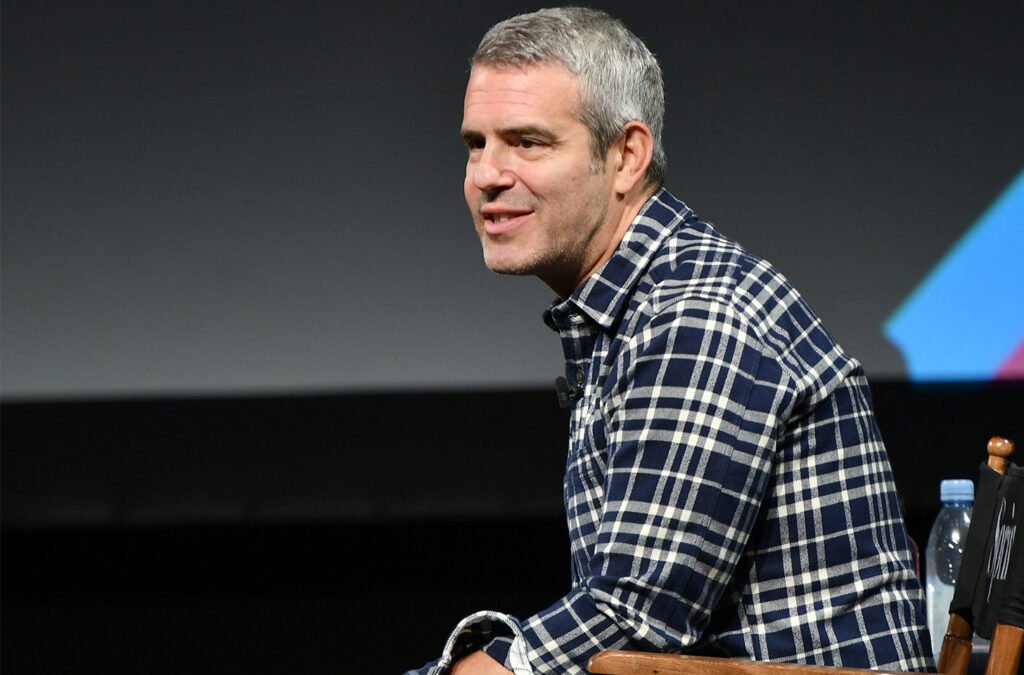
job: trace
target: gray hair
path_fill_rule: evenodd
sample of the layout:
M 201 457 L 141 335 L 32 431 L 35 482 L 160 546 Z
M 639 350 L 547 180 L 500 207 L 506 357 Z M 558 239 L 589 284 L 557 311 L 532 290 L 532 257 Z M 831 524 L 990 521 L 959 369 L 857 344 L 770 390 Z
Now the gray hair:
M 661 70 L 656 59 L 645 44 L 616 19 L 599 10 L 578 7 L 549 8 L 512 17 L 495 25 L 485 34 L 472 59 L 472 65 L 523 67 L 539 64 L 561 63 L 576 77 L 581 99 L 577 116 L 590 130 L 595 158 L 600 162 L 627 123 L 634 120 L 642 122 L 650 128 L 654 139 L 653 157 L 645 177 L 647 185 L 659 187 L 664 183 L 666 159 L 661 139 L 664 113 L 664 88 Z

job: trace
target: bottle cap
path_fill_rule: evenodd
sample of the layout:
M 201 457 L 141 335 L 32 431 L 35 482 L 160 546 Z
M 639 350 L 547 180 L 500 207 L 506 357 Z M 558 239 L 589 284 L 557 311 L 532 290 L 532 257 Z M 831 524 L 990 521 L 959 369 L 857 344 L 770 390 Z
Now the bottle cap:
M 972 481 L 963 479 L 947 479 L 941 481 L 940 488 L 940 497 L 942 502 L 973 502 L 974 498 L 974 485 Z

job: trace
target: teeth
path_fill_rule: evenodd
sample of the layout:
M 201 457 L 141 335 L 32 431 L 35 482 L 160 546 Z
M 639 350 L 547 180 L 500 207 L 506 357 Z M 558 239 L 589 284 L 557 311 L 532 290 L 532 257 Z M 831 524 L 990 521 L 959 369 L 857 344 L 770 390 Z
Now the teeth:
M 484 214 L 484 218 L 491 222 L 499 224 L 519 217 L 524 214 L 516 213 L 493 213 L 489 214 Z

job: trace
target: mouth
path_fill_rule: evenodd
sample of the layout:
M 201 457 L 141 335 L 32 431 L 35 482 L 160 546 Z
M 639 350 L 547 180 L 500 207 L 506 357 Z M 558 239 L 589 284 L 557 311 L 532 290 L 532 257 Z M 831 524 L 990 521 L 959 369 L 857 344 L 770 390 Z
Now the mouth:
M 496 236 L 508 233 L 522 226 L 533 212 L 531 211 L 482 211 L 484 230 L 487 234 L 492 236 Z

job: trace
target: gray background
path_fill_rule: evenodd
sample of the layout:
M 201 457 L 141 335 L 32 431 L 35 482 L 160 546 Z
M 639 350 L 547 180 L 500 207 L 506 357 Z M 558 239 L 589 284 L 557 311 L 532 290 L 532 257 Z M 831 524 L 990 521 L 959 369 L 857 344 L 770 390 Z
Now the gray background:
M 1 384 L 5 398 L 208 393 L 534 387 L 561 372 L 560 346 L 539 318 L 552 293 L 537 280 L 496 277 L 484 268 L 461 193 L 464 152 L 457 136 L 469 54 L 486 28 L 503 17 L 541 5 L 527 2 L 77 2 L 7 0 L 3 3 Z M 658 54 L 667 78 L 669 187 L 706 218 L 783 269 L 873 377 L 902 378 L 902 360 L 881 334 L 882 323 L 1024 165 L 1022 5 L 913 2 L 640 2 L 594 2 L 622 18 Z

